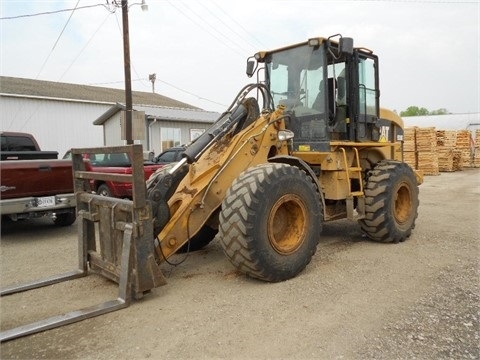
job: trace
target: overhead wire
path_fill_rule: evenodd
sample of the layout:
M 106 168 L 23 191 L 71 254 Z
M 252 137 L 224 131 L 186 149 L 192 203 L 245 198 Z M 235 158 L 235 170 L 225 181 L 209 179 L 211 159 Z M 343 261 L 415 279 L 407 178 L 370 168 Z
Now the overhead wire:
M 70 14 L 70 15 L 55 42 L 47 57 L 41 67 L 35 79 L 39 79 L 38 78 L 43 70 L 49 59 L 56 47 L 60 39 L 63 34 L 73 15 L 79 4 L 80 0 L 77 0 L 77 2 L 74 8 Z
M 78 59 L 83 52 L 88 46 L 93 39 L 106 22 L 108 18 L 113 13 L 109 13 L 104 19 L 101 24 L 100 24 L 92 35 L 87 42 L 82 48 L 75 58 L 73 60 L 57 81 L 61 81 L 65 74 L 70 70 L 73 65 Z
M 159 81 L 178 90 L 188 94 L 195 97 L 200 100 L 206 101 L 211 103 L 225 107 L 227 106 L 227 105 L 211 100 L 201 96 L 188 91 L 180 88 L 174 85 L 163 80 L 157 78 L 157 81 Z
M 55 42 L 52 48 L 47 56 L 35 78 L 35 79 L 39 79 L 38 78 L 46 65 L 57 45 L 72 17 L 79 4 L 80 0 L 77 0 L 77 2 L 75 6 L 72 10 L 70 15 Z M 9 124 L 8 129 L 16 119 L 21 109 L 17 109 L 17 112 L 12 116 Z M 22 127 L 26 125 L 27 121 Z M 31 115 L 30 118 L 32 117 Z
M 239 39 L 246 43 L 249 47 L 256 48 L 256 46 L 252 44 L 249 40 L 244 38 L 244 36 L 234 29 L 226 22 L 221 17 L 214 13 L 211 9 L 200 2 L 198 2 L 198 6 L 199 5 L 205 9 L 206 11 L 220 22 L 234 34 L 238 36 Z
M 256 41 L 257 43 L 258 44 L 263 47 L 266 48 L 267 46 L 261 42 L 258 38 L 253 35 L 240 23 L 233 17 L 227 12 L 219 5 L 214 1 L 212 1 L 212 4 L 218 8 L 222 13 L 232 21 L 239 27 L 250 37 Z
M 200 100 L 209 102 L 217 105 L 224 106 L 226 106 L 225 105 L 203 97 L 199 95 L 193 93 L 180 88 L 174 85 L 157 78 L 156 80 L 161 82 L 169 86 L 187 94 L 195 97 Z M 145 81 L 149 81 L 148 79 L 144 78 L 141 77 L 137 71 L 133 63 L 133 61 L 132 60 L 130 64 L 134 72 L 138 78 L 130 81 L 139 81 L 143 86 L 148 87 L 149 85 L 143 82 Z M 123 81 L 115 81 L 113 82 L 89 84 L 92 85 L 97 85 L 114 84 L 123 83 Z M 123 33 L 119 22 L 118 17 L 116 17 L 117 25 L 118 28 L 121 36 L 123 36 Z
M 163 80 L 162 80 L 158 78 L 155 80 L 164 83 L 164 84 L 182 92 L 194 97 L 200 100 L 210 102 L 210 103 L 225 107 L 226 109 L 227 105 L 226 104 L 220 103 L 206 98 L 199 95 L 186 90 L 179 87 Z M 124 82 L 123 80 L 118 80 L 120 81 L 103 82 L 95 83 L 90 83 L 86 85 L 94 86 L 107 85 L 120 84 Z M 143 78 L 136 78 L 138 79 L 133 79 L 131 80 L 132 82 L 139 81 L 143 83 L 143 81 L 147 81 L 149 79 Z
M 95 4 L 91 5 L 87 5 L 73 8 L 63 9 L 56 10 L 38 13 L 27 14 L 12 16 L 0 17 L 0 20 L 9 20 L 22 18 L 40 16 L 45 15 L 49 15 L 58 13 L 65 12 L 82 9 L 91 8 L 101 6 L 105 8 L 109 11 L 112 11 L 104 4 Z
M 228 37 L 226 41 L 217 35 L 218 33 L 221 36 L 226 37 L 223 34 L 206 22 L 200 17 L 201 21 L 206 24 L 213 29 L 213 32 L 204 26 L 187 13 L 174 4 L 174 2 L 170 0 L 166 1 L 174 8 L 183 16 L 200 28 L 216 39 L 228 48 L 237 54 L 243 57 L 244 55 L 237 49 L 231 46 L 228 42 Z M 190 11 L 190 9 L 180 2 L 177 3 L 182 4 L 188 11 Z M 200 16 L 194 12 L 193 12 L 198 18 Z
M 71 68 L 73 65 L 78 59 L 83 52 L 88 46 L 89 44 L 98 32 L 103 26 L 107 20 L 109 16 L 113 14 L 116 11 L 110 11 L 109 9 L 109 12 L 105 18 L 99 26 L 92 35 L 84 46 L 70 64 L 67 68 L 58 79 L 57 82 L 60 82 L 62 79 Z M 21 132 L 30 121 L 36 113 L 39 105 L 37 107 L 24 122 L 20 128 Z

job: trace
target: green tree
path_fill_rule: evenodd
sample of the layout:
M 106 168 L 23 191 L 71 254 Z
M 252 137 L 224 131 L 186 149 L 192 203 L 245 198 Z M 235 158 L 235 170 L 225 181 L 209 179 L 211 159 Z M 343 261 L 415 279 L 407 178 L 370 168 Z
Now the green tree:
M 434 110 L 430 112 L 430 115 L 443 115 L 451 113 L 446 109 L 444 108 L 439 108 L 441 109 Z
M 437 115 L 442 115 L 451 113 L 447 110 L 448 109 L 442 108 L 431 111 L 425 108 L 416 106 L 410 106 L 405 110 L 400 112 L 400 116 L 405 117 L 412 116 L 416 116 Z
M 429 115 L 429 111 L 425 108 L 416 106 L 409 106 L 405 111 L 401 111 L 399 115 L 405 117 L 410 116 L 422 116 Z

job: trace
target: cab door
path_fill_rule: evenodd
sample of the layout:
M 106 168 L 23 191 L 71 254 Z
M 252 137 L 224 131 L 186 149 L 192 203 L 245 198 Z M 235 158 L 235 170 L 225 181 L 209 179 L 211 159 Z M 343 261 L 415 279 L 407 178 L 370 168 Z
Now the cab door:
M 378 141 L 380 136 L 378 127 L 379 113 L 379 96 L 378 63 L 378 58 L 372 54 L 356 51 L 355 57 L 356 71 L 355 78 L 356 82 L 355 91 L 356 93 L 354 97 L 356 104 L 353 105 L 356 110 L 356 141 Z

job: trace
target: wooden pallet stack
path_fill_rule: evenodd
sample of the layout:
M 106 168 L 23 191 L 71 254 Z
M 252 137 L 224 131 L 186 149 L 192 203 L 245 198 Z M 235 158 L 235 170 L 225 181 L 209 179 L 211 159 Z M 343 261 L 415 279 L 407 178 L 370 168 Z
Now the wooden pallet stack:
M 475 132 L 475 136 L 474 155 L 473 167 L 480 167 L 480 129 L 477 129 Z
M 404 162 L 410 165 L 413 169 L 417 169 L 416 143 L 416 136 L 415 138 L 416 127 L 409 127 L 404 129 L 404 135 L 403 154 Z
M 430 127 L 426 128 L 417 128 L 415 136 L 416 136 L 417 164 L 417 169 L 422 171 L 426 175 L 439 175 L 439 166 L 438 159 L 437 146 L 436 131 L 434 127 Z
M 461 152 L 455 150 L 456 142 L 456 131 L 452 130 L 437 130 L 436 133 L 437 146 L 438 160 L 439 172 L 450 172 L 458 170 L 459 162 L 459 155 L 461 159 Z
M 404 136 L 403 153 L 404 161 L 416 170 L 421 170 L 424 175 L 438 175 L 442 172 L 458 171 L 470 167 L 480 167 L 480 129 L 475 131 L 474 138 L 469 130 L 438 130 L 434 127 L 428 127 L 424 128 L 416 127 L 409 127 L 404 129 Z
M 462 168 L 467 168 L 472 167 L 473 163 L 472 159 L 471 132 L 468 130 L 458 130 L 457 132 L 456 145 L 456 149 L 461 151 L 462 155 Z

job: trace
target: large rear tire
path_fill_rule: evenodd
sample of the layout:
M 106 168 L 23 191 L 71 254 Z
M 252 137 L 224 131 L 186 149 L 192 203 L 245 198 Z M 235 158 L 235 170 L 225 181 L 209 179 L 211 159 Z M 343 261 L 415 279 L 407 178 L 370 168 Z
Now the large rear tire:
M 389 160 L 385 160 L 378 163 L 375 167 L 369 174 L 365 189 L 365 207 L 366 217 L 359 221 L 362 229 L 367 236 L 375 241 L 387 243 L 391 242 L 396 243 L 405 241 L 411 234 L 412 229 L 415 227 L 415 221 L 418 215 L 418 207 L 419 203 L 418 194 L 418 186 L 415 175 L 410 166 L 405 163 Z
M 246 170 L 234 182 L 224 198 L 220 215 L 219 238 L 226 256 L 238 270 L 252 277 L 271 282 L 283 281 L 294 277 L 307 266 L 315 252 L 321 234 L 323 215 L 320 197 L 315 184 L 307 174 L 296 167 L 284 164 L 272 163 L 262 165 Z

